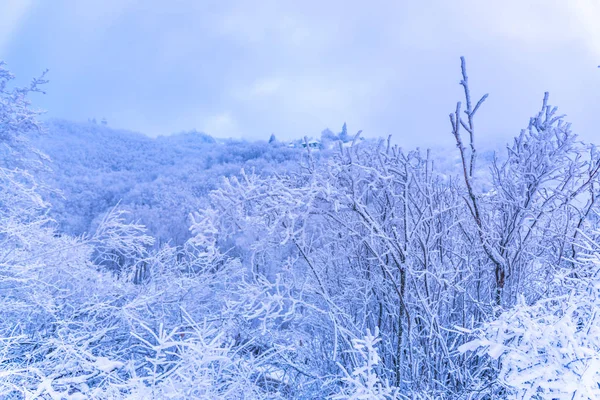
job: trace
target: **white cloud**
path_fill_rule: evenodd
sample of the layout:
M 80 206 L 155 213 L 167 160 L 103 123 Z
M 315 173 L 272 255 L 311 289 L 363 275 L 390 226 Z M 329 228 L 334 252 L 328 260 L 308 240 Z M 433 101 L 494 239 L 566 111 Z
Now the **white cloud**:
M 237 124 L 232 116 L 229 112 L 224 112 L 208 117 L 202 122 L 200 130 L 209 134 L 216 137 L 239 137 L 240 133 L 238 129 Z
M 577 28 L 579 35 L 579 39 L 583 41 L 593 57 L 597 59 L 598 64 L 600 64 L 600 25 L 598 22 L 600 18 L 600 3 L 596 0 L 573 0 L 568 3 L 570 5 L 569 9 L 573 20 L 573 25 Z
M 449 19 L 456 24 L 456 28 L 464 35 L 472 35 L 471 40 L 482 42 L 510 43 L 520 48 L 529 47 L 551 51 L 562 45 L 571 43 L 581 46 L 596 56 L 600 56 L 600 26 L 598 22 L 600 15 L 600 3 L 596 0 L 532 0 L 528 1 L 514 0 L 507 0 L 500 2 L 485 2 L 464 0 L 459 3 L 447 3 L 448 12 L 459 12 Z M 444 29 L 445 25 L 438 25 L 439 29 Z
M 254 82 L 252 86 L 251 93 L 254 96 L 269 96 L 275 94 L 281 90 L 282 84 L 282 80 L 278 78 L 267 78 L 263 79 L 260 79 Z
M 3 53 L 6 47 L 10 42 L 15 32 L 18 28 L 32 6 L 32 0 L 4 0 L 0 5 L 0 55 Z

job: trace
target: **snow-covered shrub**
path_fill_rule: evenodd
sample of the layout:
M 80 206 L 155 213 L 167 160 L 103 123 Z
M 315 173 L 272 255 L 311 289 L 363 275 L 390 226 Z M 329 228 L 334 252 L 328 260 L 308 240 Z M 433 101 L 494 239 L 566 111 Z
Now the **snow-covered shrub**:
M 480 355 L 486 355 L 500 365 L 497 374 L 497 382 L 507 390 L 506 397 L 517 399 L 578 399 L 583 400 L 600 398 L 600 282 L 597 278 L 587 281 L 563 276 L 557 283 L 566 293 L 544 298 L 528 305 L 523 295 L 513 308 L 502 313 L 499 317 L 473 332 L 476 338 L 459 347 L 460 352 L 473 351 Z
M 245 346 L 232 348 L 234 341 L 226 328 L 243 316 L 224 312 L 227 296 L 235 296 L 239 263 L 221 258 L 206 258 L 191 249 L 177 249 L 166 245 L 150 251 L 153 240 L 141 225 L 128 222 L 120 209 L 107 213 L 92 236 L 72 237 L 56 230 L 54 221 L 48 217 L 49 206 L 34 175 L 20 168 L 41 157 L 21 136 L 37 127 L 36 112 L 29 110 L 26 94 L 42 81 L 36 80 L 30 88 L 9 90 L 6 83 L 13 77 L 0 65 L 0 264 L 0 399 L 64 399 L 175 398 L 263 398 L 264 391 L 257 382 L 255 361 L 238 356 Z
M 363 339 L 353 339 L 353 354 L 358 360 L 356 368 L 350 373 L 344 369 L 343 365 L 339 365 L 345 375 L 343 381 L 345 386 L 341 389 L 339 393 L 330 397 L 331 399 L 346 400 L 388 400 L 397 398 L 397 389 L 389 385 L 387 381 L 380 378 L 377 374 L 377 369 L 380 364 L 380 359 L 376 345 L 381 341 L 378 328 L 376 328 L 374 333 L 368 332 Z

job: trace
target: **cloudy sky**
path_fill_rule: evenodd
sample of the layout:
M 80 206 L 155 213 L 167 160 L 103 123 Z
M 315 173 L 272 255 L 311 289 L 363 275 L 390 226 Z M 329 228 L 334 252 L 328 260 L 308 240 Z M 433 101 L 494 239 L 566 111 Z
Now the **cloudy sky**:
M 316 135 L 326 127 L 338 131 L 345 120 L 351 132 L 362 128 L 368 136 L 393 134 L 397 142 L 413 145 L 451 144 L 448 116 L 459 96 L 459 56 L 466 56 L 474 95 L 491 94 L 477 124 L 481 140 L 507 140 L 526 124 L 530 115 L 538 110 L 545 90 L 551 92 L 551 102 L 565 112 L 583 139 L 600 142 L 600 9 L 598 0 L 411 1 L 235 0 L 133 0 L 63 1 L 3 0 L 0 4 L 0 56 L 23 84 L 46 67 L 50 69 L 47 95 L 34 98 L 37 105 L 47 110 L 49 116 L 80 120 L 105 117 L 111 126 L 130 129 L 156 136 L 195 128 L 220 137 L 267 138 L 273 131 L 280 139 Z

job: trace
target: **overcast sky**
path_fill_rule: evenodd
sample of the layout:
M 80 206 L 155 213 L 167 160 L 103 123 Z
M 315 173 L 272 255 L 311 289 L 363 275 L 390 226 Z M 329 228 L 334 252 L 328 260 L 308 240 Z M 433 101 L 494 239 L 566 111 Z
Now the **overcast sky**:
M 144 0 L 52 1 L 4 0 L 0 4 L 0 56 L 23 83 L 46 68 L 50 69 L 47 95 L 34 98 L 35 104 L 47 110 L 49 116 L 78 120 L 106 117 L 111 126 L 125 128 L 155 136 L 194 128 L 219 137 L 267 138 L 273 132 L 281 139 L 317 135 L 326 127 L 338 132 L 345 120 L 351 132 L 361 129 L 369 136 L 393 134 L 398 142 L 413 146 L 451 143 L 448 115 L 460 96 L 459 56 L 466 55 L 473 94 L 491 93 L 486 106 L 482 109 L 478 126 L 480 139 L 509 140 L 540 107 L 544 90 L 551 93 L 550 101 L 564 111 L 584 140 L 600 142 L 600 22 L 599 0 L 409 1 L 240 0 L 236 1 L 179 0 L 162 1 Z

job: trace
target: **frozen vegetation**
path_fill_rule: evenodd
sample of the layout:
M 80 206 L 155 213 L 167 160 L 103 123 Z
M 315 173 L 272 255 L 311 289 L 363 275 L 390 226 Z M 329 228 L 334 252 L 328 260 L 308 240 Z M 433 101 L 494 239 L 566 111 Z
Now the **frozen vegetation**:
M 594 146 L 580 142 L 545 94 L 540 108 L 506 147 L 491 155 L 477 152 L 476 114 L 485 99 L 471 92 L 463 59 L 461 75 L 465 96 L 450 115 L 448 129 L 457 144 L 451 155 L 401 148 L 387 140 L 363 140 L 346 129 L 290 144 L 273 137 L 263 142 L 219 140 L 195 131 L 152 139 L 97 123 L 38 122 L 39 114 L 29 103 L 30 95 L 44 87 L 44 76 L 25 88 L 16 88 L 5 65 L 0 63 L 0 399 L 600 399 L 600 253 L 598 207 L 600 156 Z

